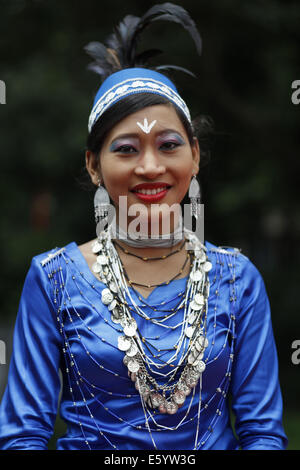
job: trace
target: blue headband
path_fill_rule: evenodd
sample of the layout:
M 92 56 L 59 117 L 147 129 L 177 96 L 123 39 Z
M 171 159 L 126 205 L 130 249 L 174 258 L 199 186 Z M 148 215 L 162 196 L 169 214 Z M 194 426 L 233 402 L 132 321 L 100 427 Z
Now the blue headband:
M 167 77 L 155 71 L 144 68 L 128 68 L 112 74 L 102 83 L 95 97 L 92 110 L 89 118 L 88 127 L 90 133 L 93 126 L 103 113 L 115 103 L 120 100 L 132 94 L 141 93 L 154 93 L 165 97 L 177 106 L 185 115 L 189 122 L 191 121 L 189 110 L 186 104 L 179 95 L 175 86 Z

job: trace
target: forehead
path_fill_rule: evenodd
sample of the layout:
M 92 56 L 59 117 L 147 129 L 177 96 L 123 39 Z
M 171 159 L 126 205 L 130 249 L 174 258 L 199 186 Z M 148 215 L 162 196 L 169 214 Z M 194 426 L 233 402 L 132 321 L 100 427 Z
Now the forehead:
M 137 122 L 143 123 L 146 118 L 149 124 L 153 121 L 156 120 L 155 128 L 156 132 L 171 128 L 180 132 L 185 133 L 185 129 L 180 119 L 172 105 L 156 105 L 143 108 L 136 112 L 129 115 L 123 119 L 112 128 L 108 136 L 110 138 L 122 133 L 135 132 L 139 132 L 139 128 Z

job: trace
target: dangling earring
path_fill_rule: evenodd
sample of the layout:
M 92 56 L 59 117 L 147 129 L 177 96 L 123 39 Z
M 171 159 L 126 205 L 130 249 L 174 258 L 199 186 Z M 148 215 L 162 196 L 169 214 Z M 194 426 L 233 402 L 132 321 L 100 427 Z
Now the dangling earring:
M 101 181 L 99 177 L 98 180 L 98 187 L 95 193 L 94 199 L 95 219 L 97 229 L 96 230 L 98 234 L 99 228 L 99 223 L 101 223 L 101 229 L 102 231 L 107 223 L 107 222 L 109 211 L 109 207 L 110 201 L 108 193 L 106 189 L 102 186 L 101 185 Z
M 200 213 L 200 203 L 201 201 L 200 186 L 196 177 L 196 175 L 193 175 L 193 177 L 190 183 L 189 189 L 189 193 L 191 212 L 191 216 L 194 216 L 197 220 Z

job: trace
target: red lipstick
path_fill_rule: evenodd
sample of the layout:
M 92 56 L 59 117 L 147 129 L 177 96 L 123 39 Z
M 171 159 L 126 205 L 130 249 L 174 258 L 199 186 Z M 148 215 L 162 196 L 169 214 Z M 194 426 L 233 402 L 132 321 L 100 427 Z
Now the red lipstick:
M 163 182 L 155 182 L 151 183 L 141 183 L 135 186 L 131 189 L 132 193 L 133 191 L 137 197 L 144 202 L 151 202 L 149 203 L 157 202 L 163 198 L 167 193 L 171 186 L 170 184 Z M 141 189 L 147 190 L 159 189 L 157 188 L 162 188 L 162 190 L 155 194 L 145 194 L 138 191 L 143 190 Z

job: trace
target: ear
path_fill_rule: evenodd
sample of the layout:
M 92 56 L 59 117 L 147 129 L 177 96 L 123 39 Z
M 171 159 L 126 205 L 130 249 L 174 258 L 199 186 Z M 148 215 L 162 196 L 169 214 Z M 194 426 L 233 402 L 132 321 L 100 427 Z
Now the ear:
M 196 174 L 199 172 L 200 158 L 200 149 L 198 140 L 195 136 L 194 139 L 194 143 L 191 147 L 193 160 L 193 173 Z
M 100 165 L 97 156 L 92 152 L 88 149 L 85 154 L 86 168 L 90 176 L 93 183 L 97 186 L 98 186 L 99 182 L 99 177 L 101 180 Z

